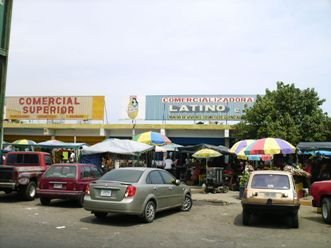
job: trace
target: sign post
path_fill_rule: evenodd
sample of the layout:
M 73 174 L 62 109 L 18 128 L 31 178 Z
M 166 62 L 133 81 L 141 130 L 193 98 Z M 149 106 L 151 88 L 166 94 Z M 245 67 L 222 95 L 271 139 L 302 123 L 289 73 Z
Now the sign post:
M 8 58 L 9 45 L 10 31 L 12 11 L 12 7 L 13 1 L 11 0 L 0 0 L 0 150 L 2 149 L 3 143 L 4 129 L 3 125 L 4 117 L 4 109 L 6 85 L 7 68 Z
M 127 110 L 128 117 L 132 120 L 132 137 L 136 136 L 135 135 L 135 132 L 136 118 L 138 114 L 139 110 L 139 104 L 137 98 L 137 96 L 130 96 L 130 97 Z

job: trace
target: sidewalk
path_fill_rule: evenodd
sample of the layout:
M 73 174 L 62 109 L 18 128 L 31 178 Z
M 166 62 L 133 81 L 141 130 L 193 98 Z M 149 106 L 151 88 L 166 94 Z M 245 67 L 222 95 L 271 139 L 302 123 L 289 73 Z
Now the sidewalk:
M 240 203 L 241 201 L 239 198 L 239 191 L 229 191 L 226 193 L 205 193 L 201 187 L 196 187 L 192 186 L 191 189 L 192 195 L 192 199 L 195 201 L 204 201 L 218 203 L 225 205 L 236 203 Z
M 239 204 L 242 202 L 239 198 L 239 191 L 229 191 L 226 193 L 205 193 L 202 188 L 202 187 L 195 186 L 191 186 L 192 198 L 195 201 L 204 201 L 218 203 L 225 205 L 237 203 Z M 300 198 L 300 204 L 306 206 L 312 206 L 312 197 L 310 196 L 306 196 L 308 197 Z

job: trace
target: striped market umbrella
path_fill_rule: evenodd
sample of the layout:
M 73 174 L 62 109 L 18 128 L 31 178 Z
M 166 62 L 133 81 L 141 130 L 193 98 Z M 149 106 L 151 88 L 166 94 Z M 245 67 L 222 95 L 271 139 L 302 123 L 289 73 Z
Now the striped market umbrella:
M 164 135 L 161 134 L 156 132 L 148 131 L 150 132 L 145 132 L 134 136 L 133 139 L 135 141 L 151 145 L 161 145 L 170 144 L 171 142 L 171 140 Z
M 17 140 L 11 143 L 14 145 L 33 145 L 37 144 L 37 143 L 31 140 L 23 139 L 19 139 L 21 140 Z
M 295 153 L 296 148 L 293 145 L 286 141 L 282 139 L 278 138 L 262 138 L 264 139 L 259 139 L 252 143 L 252 144 L 248 145 L 244 151 L 245 155 L 260 155 L 265 154 L 269 155 L 280 154 L 291 154 Z
M 247 159 L 247 157 L 244 152 L 245 148 L 257 140 L 251 139 L 245 139 L 247 140 L 242 140 L 237 142 L 231 147 L 230 152 L 235 153 L 239 159 Z
M 269 161 L 273 159 L 273 155 L 267 155 L 263 154 L 265 155 L 247 155 L 247 160 L 252 161 Z

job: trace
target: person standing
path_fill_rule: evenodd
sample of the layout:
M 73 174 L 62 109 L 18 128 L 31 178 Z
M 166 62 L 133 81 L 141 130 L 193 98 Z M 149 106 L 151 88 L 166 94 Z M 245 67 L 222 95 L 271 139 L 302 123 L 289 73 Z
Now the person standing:
M 69 159 L 70 163 L 74 163 L 76 160 L 76 155 L 74 151 L 72 150 L 70 154 L 70 155 Z
M 173 161 L 169 156 L 164 160 L 164 169 L 171 173 L 172 175 L 172 171 Z

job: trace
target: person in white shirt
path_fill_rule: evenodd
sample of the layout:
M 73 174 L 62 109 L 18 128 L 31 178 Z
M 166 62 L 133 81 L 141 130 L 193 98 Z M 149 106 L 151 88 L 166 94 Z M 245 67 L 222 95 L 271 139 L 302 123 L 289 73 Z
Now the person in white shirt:
M 69 159 L 71 163 L 74 163 L 75 161 L 76 156 L 74 151 L 71 151 L 70 158 Z
M 172 169 L 173 161 L 170 157 L 166 157 L 168 158 L 164 160 L 164 169 L 171 173 L 172 173 Z

